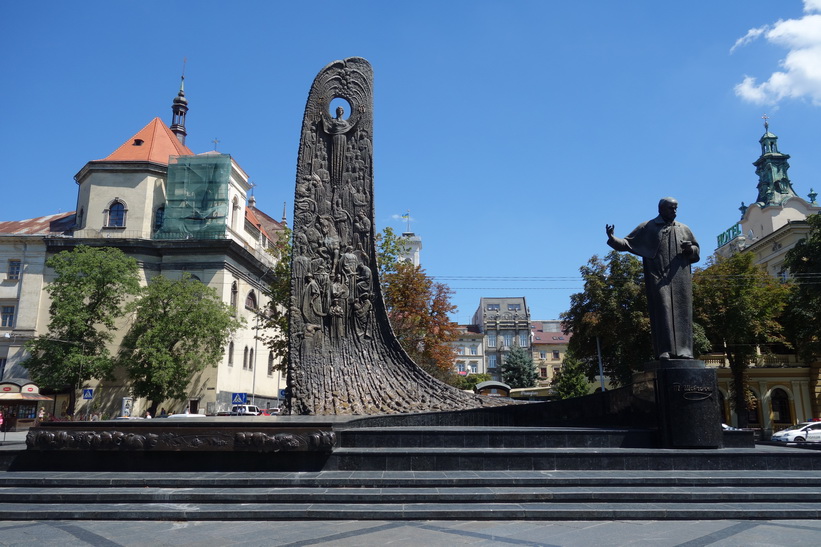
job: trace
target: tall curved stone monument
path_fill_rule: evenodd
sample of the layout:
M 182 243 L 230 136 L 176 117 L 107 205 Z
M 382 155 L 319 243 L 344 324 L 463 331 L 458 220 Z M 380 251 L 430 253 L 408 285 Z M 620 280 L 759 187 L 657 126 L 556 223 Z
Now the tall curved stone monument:
M 374 234 L 372 146 L 372 68 L 364 58 L 353 58 L 332 62 L 318 74 L 310 90 L 303 121 L 297 167 L 294 208 L 288 379 L 290 394 L 287 405 L 291 413 L 323 415 L 399 413 L 421 411 L 463 409 L 499 404 L 494 400 L 466 393 L 432 378 L 413 362 L 401 347 L 390 327 L 378 278 Z M 345 101 L 348 108 L 330 104 Z

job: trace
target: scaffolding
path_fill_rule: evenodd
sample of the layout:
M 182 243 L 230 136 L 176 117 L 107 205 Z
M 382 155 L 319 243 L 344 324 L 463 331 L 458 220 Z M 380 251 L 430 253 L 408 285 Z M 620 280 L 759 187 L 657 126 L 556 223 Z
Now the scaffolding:
M 161 227 L 155 232 L 155 239 L 226 239 L 226 226 L 229 210 L 229 185 L 231 169 L 231 156 L 226 154 L 208 154 L 196 156 L 172 156 L 169 162 L 167 180 L 167 198 Z

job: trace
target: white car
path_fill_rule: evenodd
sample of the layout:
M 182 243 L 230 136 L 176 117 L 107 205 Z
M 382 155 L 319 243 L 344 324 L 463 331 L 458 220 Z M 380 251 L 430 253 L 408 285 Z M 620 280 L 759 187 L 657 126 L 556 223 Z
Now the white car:
M 810 441 L 809 432 L 817 432 L 821 436 L 821 422 L 804 422 L 787 428 L 777 432 L 772 435 L 771 440 L 778 442 L 801 442 Z M 814 434 L 811 439 L 821 439 Z
M 257 416 L 261 414 L 260 409 L 255 405 L 234 405 L 231 410 L 231 416 Z
M 806 440 L 808 442 L 821 442 L 821 429 L 817 428 L 809 430 L 807 433 Z

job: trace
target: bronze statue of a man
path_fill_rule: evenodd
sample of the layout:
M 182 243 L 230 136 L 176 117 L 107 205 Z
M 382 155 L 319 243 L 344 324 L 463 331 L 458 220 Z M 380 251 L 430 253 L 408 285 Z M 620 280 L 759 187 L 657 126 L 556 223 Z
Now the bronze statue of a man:
M 658 217 L 641 224 L 623 239 L 614 237 L 614 225 L 606 225 L 609 246 L 618 251 L 627 251 L 642 257 L 646 292 L 650 316 L 653 347 L 656 359 L 693 359 L 692 305 L 692 288 L 691 265 L 699 260 L 699 247 L 689 227 L 675 221 L 678 203 L 675 199 L 668 197 L 660 200 Z

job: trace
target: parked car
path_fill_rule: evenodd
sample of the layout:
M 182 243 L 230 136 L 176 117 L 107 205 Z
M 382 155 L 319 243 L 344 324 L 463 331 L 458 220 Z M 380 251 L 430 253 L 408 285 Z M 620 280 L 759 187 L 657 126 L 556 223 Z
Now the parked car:
M 811 430 L 807 431 L 806 442 L 821 442 L 821 429 L 816 428 Z
M 773 434 L 771 440 L 778 442 L 804 442 L 808 440 L 808 432 L 813 431 L 821 431 L 821 422 L 803 422 L 780 431 Z
M 179 419 L 192 418 L 204 418 L 207 416 L 204 414 L 180 413 L 178 414 L 171 414 L 167 415 L 167 418 L 175 418 Z
M 231 416 L 257 416 L 261 414 L 260 409 L 255 405 L 233 405 L 231 411 Z

